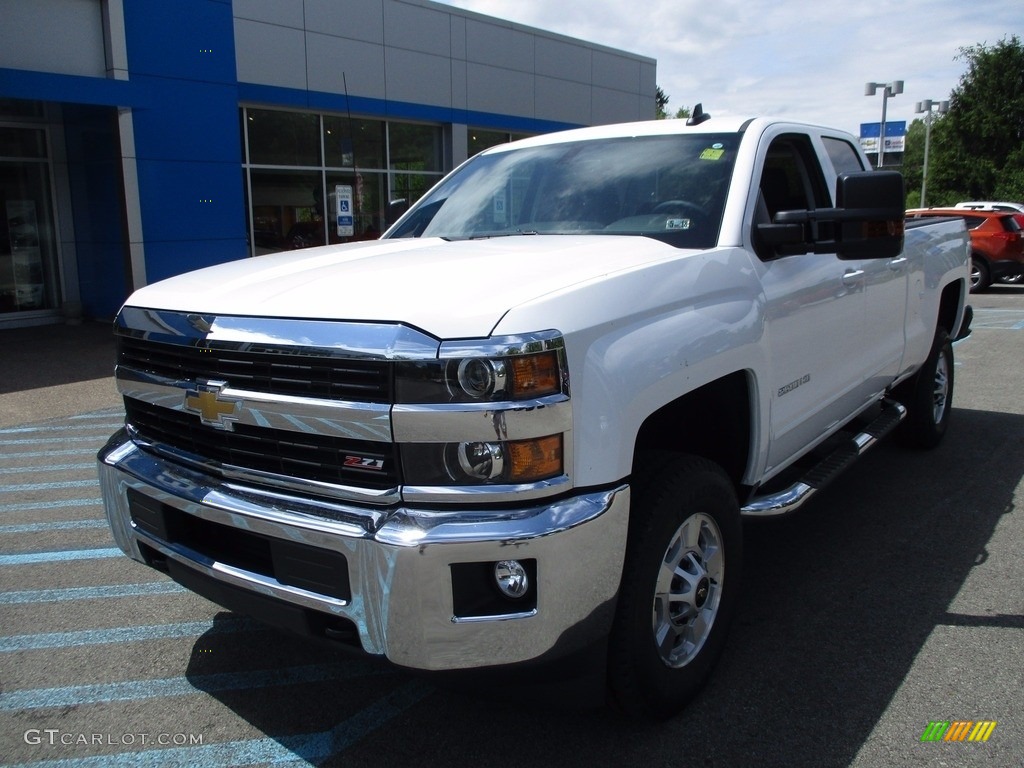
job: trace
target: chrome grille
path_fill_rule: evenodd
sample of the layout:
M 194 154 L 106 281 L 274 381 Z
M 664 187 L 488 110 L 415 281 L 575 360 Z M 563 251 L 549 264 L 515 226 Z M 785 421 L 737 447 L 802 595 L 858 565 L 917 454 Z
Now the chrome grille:
M 232 388 L 275 394 L 376 403 L 392 403 L 392 391 L 390 365 L 387 361 L 346 359 L 326 354 L 318 355 L 311 349 L 248 345 L 242 350 L 238 345 L 212 344 L 201 346 L 157 342 L 124 336 L 119 336 L 118 364 L 174 380 L 226 380 Z
M 291 478 L 378 490 L 396 487 L 400 482 L 399 466 L 393 444 L 347 439 L 323 435 L 237 425 L 230 432 L 202 424 L 197 415 L 149 404 L 133 398 L 125 398 L 126 421 L 144 443 L 167 447 L 186 454 L 205 465 L 231 466 Z M 351 458 L 379 463 L 380 469 L 366 469 L 360 461 L 358 465 Z

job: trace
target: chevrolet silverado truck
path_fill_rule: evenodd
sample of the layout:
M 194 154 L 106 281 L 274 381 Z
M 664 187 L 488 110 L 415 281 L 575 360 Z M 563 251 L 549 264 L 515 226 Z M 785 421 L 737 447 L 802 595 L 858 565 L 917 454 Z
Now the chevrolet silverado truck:
M 872 171 L 854 138 L 836 130 L 769 119 L 712 119 L 698 109 L 695 118 L 572 130 L 495 147 L 468 160 L 419 200 L 379 239 L 242 260 L 167 279 L 134 292 L 116 317 L 117 379 L 127 419 L 97 457 L 103 496 L 114 539 L 126 554 L 231 610 L 422 671 L 524 669 L 598 648 L 611 702 L 640 717 L 665 718 L 681 709 L 707 677 L 724 643 L 740 586 L 743 518 L 791 514 L 891 430 L 922 448 L 937 445 L 950 421 L 954 370 L 952 341 L 968 333 L 968 241 L 961 221 L 904 219 L 904 186 L 899 173 Z

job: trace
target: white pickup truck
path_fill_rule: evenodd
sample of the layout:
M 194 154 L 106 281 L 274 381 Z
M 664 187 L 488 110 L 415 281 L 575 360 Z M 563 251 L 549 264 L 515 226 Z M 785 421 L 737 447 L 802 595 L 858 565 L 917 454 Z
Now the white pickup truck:
M 658 718 L 677 712 L 704 681 L 721 650 L 740 587 L 742 518 L 791 513 L 879 438 L 897 427 L 910 442 L 927 448 L 941 440 L 950 416 L 954 372 L 951 341 L 968 333 L 968 238 L 959 220 L 904 221 L 903 181 L 894 172 L 872 172 L 854 137 L 826 128 L 765 119 L 711 119 L 698 109 L 695 118 L 575 130 L 496 147 L 469 160 L 432 189 L 379 240 L 242 260 L 176 277 L 136 291 L 116 317 L 118 387 L 124 397 L 126 423 L 100 453 L 98 463 L 109 526 L 121 550 L 224 606 L 418 670 L 471 670 L 553 661 L 600 648 L 611 697 L 628 712 Z

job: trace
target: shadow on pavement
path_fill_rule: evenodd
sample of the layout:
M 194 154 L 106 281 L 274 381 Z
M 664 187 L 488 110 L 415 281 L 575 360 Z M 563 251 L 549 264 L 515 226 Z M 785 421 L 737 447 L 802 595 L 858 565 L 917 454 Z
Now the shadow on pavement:
M 1012 510 L 1013 495 L 1024 473 L 1024 416 L 956 409 L 948 438 L 933 452 L 911 452 L 887 443 L 868 455 L 795 517 L 747 525 L 744 594 L 724 657 L 705 690 L 685 712 L 665 724 L 625 723 L 611 710 L 557 710 L 540 697 L 534 702 L 507 699 L 499 688 L 468 695 L 428 685 L 401 672 L 368 672 L 364 661 L 328 654 L 299 640 L 271 633 L 207 636 L 197 642 L 188 676 L 201 689 L 201 678 L 215 672 L 324 664 L 324 679 L 259 691 L 208 692 L 285 749 L 320 765 L 354 767 L 413 763 L 424 766 L 516 764 L 573 766 L 630 765 L 665 766 L 848 766 L 871 734 L 936 626 L 957 623 L 1020 627 L 1022 616 L 951 615 L 948 609 L 973 568 L 986 559 L 986 547 L 1001 517 Z M 207 644 L 231 642 L 231 652 L 202 654 Z M 298 734 L 317 734 L 320 746 L 294 737 Z M 931 713 L 921 712 L 923 729 Z M 907 733 L 908 745 L 921 735 Z
M 111 323 L 90 322 L 78 326 L 52 325 L 0 330 L 0 343 L 4 351 L 4 376 L 0 378 L 0 394 L 113 377 L 115 357 L 115 344 Z

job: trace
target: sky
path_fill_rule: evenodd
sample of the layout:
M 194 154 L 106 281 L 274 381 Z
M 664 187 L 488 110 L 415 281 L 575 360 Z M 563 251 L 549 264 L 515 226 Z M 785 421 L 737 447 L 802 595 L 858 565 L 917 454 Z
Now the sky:
M 820 124 L 858 134 L 862 123 L 880 122 L 883 98 L 880 89 L 874 97 L 865 96 L 865 83 L 904 80 L 904 93 L 888 99 L 886 121 L 914 121 L 916 102 L 946 100 L 968 68 L 959 51 L 964 47 L 994 44 L 1013 35 L 1024 38 L 1024 3 L 1019 0 L 897 0 L 881 3 L 840 0 L 582 0 L 438 0 L 452 6 L 656 59 L 658 85 L 669 97 L 668 114 L 700 102 L 709 115 L 773 116 Z

